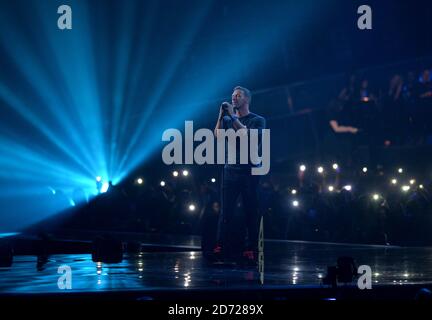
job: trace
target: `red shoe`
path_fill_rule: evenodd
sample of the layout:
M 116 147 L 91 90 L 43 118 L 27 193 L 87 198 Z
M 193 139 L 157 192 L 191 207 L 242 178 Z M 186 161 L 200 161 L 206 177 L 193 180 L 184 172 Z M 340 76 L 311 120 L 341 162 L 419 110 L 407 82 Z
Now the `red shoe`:
M 222 254 L 222 247 L 220 245 L 215 245 L 217 246 L 213 249 L 213 253 L 216 255 L 218 255 Z
M 257 265 L 257 256 L 256 252 L 255 252 L 251 250 L 248 250 L 243 252 L 243 258 L 245 262 L 249 265 L 253 266 Z
M 220 245 L 216 245 L 216 246 L 213 250 L 213 254 L 211 258 L 212 259 L 214 263 L 219 263 L 223 261 L 223 257 L 222 248 Z

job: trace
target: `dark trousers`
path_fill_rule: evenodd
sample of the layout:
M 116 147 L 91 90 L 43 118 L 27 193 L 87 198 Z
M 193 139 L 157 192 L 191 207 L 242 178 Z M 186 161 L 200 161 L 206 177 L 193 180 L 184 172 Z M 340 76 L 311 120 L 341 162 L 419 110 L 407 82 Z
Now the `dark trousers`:
M 257 251 L 258 247 L 259 221 L 260 220 L 258 198 L 258 190 L 259 176 L 252 176 L 250 168 L 242 169 L 224 168 L 223 176 L 222 191 L 221 212 L 218 224 L 218 243 L 226 253 L 234 252 L 233 248 L 238 247 L 240 243 L 233 243 L 239 234 L 244 234 L 246 230 L 247 238 L 246 249 Z M 244 217 L 243 222 L 239 225 L 233 225 L 236 205 L 241 194 L 244 213 Z

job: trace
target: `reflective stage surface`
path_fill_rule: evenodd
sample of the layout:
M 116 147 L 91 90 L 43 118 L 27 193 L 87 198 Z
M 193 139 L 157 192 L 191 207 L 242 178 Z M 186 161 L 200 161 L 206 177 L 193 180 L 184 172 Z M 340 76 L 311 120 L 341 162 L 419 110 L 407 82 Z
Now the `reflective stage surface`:
M 374 286 L 387 285 L 403 286 L 410 284 L 432 284 L 432 248 L 411 248 L 317 243 L 286 241 L 265 241 L 264 273 L 261 278 L 257 268 L 227 267 L 219 267 L 209 266 L 204 260 L 201 252 L 192 251 L 184 252 L 145 252 L 134 255 L 126 255 L 121 263 L 115 264 L 94 263 L 90 254 L 62 255 L 52 255 L 46 260 L 31 256 L 15 256 L 12 268 L 0 268 L 0 293 L 57 293 L 61 291 L 58 286 L 58 279 L 62 274 L 58 273 L 58 268 L 65 265 L 70 267 L 72 272 L 71 292 L 125 291 L 180 290 L 215 288 L 226 289 L 243 289 L 309 287 L 320 287 L 322 278 L 326 275 L 327 267 L 335 265 L 339 256 L 350 256 L 354 258 L 357 265 L 368 265 L 372 268 Z

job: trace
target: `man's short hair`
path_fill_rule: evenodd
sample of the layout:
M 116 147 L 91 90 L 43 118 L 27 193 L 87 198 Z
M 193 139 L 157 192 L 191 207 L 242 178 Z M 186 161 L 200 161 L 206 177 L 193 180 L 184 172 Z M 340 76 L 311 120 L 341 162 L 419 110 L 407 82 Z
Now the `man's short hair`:
M 248 99 L 249 105 L 251 102 L 252 95 L 250 91 L 250 90 L 244 87 L 240 86 L 236 86 L 234 89 L 234 91 L 237 90 L 241 90 Z

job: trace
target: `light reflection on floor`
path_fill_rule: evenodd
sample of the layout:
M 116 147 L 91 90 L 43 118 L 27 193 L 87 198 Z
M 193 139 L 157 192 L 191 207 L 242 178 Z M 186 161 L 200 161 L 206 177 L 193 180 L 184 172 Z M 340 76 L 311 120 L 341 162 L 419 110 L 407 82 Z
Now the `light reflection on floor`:
M 201 252 L 163 252 L 161 253 L 143 253 L 139 255 L 127 255 L 120 264 L 94 263 L 89 254 L 66 255 L 52 255 L 45 261 L 32 256 L 16 256 L 12 268 L 0 268 L 0 293 L 43 293 L 59 291 L 57 282 L 61 274 L 57 273 L 59 267 L 65 265 L 70 266 L 72 271 L 72 291 L 84 292 L 89 291 L 132 290 L 180 289 L 217 287 L 226 288 L 254 287 L 261 286 L 259 273 L 253 268 L 220 268 L 210 267 L 204 262 Z M 345 245 L 290 242 L 277 242 L 267 241 L 265 245 L 265 263 L 264 286 L 269 287 L 308 285 L 319 286 L 329 265 L 335 265 L 338 256 L 352 256 L 358 265 L 366 264 L 372 267 L 374 285 L 391 284 L 397 285 L 427 283 L 432 283 L 432 248 L 402 248 L 394 247 Z

